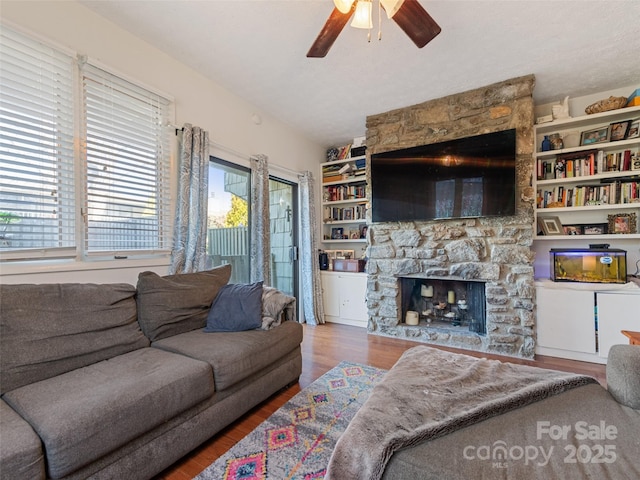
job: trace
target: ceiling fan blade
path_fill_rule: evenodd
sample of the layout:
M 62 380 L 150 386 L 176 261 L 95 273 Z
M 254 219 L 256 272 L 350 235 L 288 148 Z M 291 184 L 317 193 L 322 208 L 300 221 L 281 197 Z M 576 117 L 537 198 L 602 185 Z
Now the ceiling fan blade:
M 392 18 L 419 48 L 423 47 L 439 34 L 441 30 L 440 26 L 436 23 L 426 10 L 419 4 L 417 0 L 405 0 L 400 8 Z
M 354 5 L 348 13 L 344 14 L 340 12 L 336 7 L 334 9 L 311 47 L 306 56 L 316 58 L 325 57 L 331 47 L 351 16 L 356 2 L 354 2 Z

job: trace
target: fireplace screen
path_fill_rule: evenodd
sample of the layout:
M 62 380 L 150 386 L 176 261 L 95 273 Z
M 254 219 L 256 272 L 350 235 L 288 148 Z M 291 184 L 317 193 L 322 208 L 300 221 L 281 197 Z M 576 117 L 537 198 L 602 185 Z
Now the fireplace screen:
M 427 327 L 450 328 L 457 330 L 465 330 L 482 335 L 486 334 L 486 298 L 484 282 L 449 280 L 414 278 L 402 277 L 400 281 L 400 285 L 402 300 L 402 320 L 407 324 Z

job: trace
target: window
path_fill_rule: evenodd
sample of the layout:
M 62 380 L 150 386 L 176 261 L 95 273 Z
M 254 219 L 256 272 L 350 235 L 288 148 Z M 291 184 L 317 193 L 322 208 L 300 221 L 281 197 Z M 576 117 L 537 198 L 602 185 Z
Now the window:
M 41 249 L 34 255 L 44 255 L 43 249 L 56 256 L 75 254 L 74 155 L 73 58 L 3 27 L 0 36 L 0 251 Z
M 166 133 L 168 101 L 96 67 L 87 65 L 82 68 L 83 103 L 84 112 L 82 125 L 86 130 L 83 156 L 86 163 L 86 204 L 83 210 L 86 228 L 85 249 L 89 254 L 106 251 L 170 251 L 171 233 L 169 211 L 169 142 Z
M 14 259 L 97 255 L 106 256 L 169 252 L 171 247 L 170 176 L 170 133 L 171 101 L 71 55 L 3 27 L 0 39 L 0 187 L 0 251 L 3 259 Z

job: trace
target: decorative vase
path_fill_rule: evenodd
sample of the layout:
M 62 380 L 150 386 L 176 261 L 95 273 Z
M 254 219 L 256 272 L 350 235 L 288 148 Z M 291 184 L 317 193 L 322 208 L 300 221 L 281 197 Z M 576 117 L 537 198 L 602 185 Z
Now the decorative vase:
M 551 143 L 549 138 L 546 134 L 542 142 L 541 149 L 543 151 L 547 151 L 551 150 Z

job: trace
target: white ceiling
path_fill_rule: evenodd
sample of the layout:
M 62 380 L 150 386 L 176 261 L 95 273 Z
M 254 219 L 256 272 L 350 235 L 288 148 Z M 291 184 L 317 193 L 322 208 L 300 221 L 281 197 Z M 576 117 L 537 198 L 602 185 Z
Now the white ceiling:
M 365 117 L 531 73 L 536 75 L 535 102 L 541 104 L 557 101 L 568 95 L 575 97 L 640 83 L 640 36 L 638 32 L 640 0 L 420 0 L 421 4 L 442 28 L 442 33 L 422 49 L 418 49 L 392 20 L 382 20 L 382 41 L 377 42 L 377 26 L 373 29 L 371 43 L 367 43 L 365 31 L 346 26 L 325 58 L 306 59 L 306 53 L 332 10 L 333 0 L 203 0 L 81 0 L 82 4 L 174 57 L 270 114 L 297 129 L 324 146 L 339 145 L 365 133 Z

